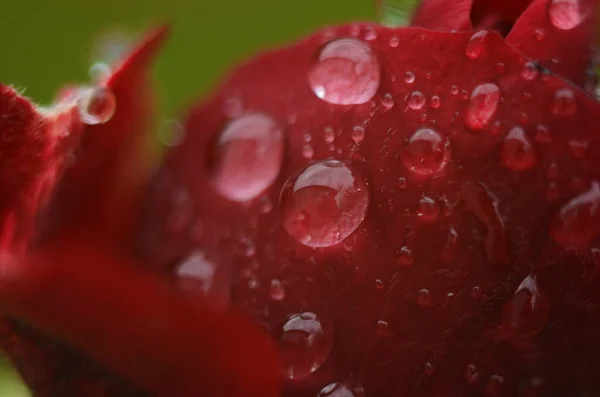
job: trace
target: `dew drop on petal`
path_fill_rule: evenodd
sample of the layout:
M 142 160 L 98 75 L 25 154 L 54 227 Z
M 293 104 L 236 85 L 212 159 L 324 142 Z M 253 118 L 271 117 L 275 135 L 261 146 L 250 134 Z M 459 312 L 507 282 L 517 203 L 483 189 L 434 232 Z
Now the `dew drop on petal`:
M 479 373 L 476 368 L 474 364 L 469 364 L 466 369 L 465 372 L 465 378 L 467 382 L 472 383 L 476 382 L 479 377 Z
M 413 92 L 407 96 L 407 106 L 413 110 L 417 110 L 421 109 L 424 105 L 426 101 L 426 97 L 419 91 L 415 91 Z
M 324 131 L 324 141 L 329 144 L 333 143 L 335 139 L 335 132 L 331 127 L 327 127 Z
M 472 35 L 469 40 L 465 48 L 465 54 L 471 59 L 475 59 L 479 57 L 485 49 L 487 42 L 489 32 L 485 30 L 480 30 Z
M 429 306 L 433 304 L 433 296 L 429 290 L 427 289 L 422 289 L 417 292 L 417 297 L 416 299 L 418 304 L 423 307 Z
M 331 352 L 333 344 L 333 323 L 325 321 L 314 313 L 309 312 L 290 315 L 276 335 L 281 356 L 283 363 L 285 374 L 289 379 L 301 379 L 315 372 L 325 361 L 329 356 Z
M 533 167 L 537 160 L 534 147 L 527 137 L 522 128 L 518 127 L 514 127 L 509 132 L 504 140 L 501 153 L 502 163 L 506 168 L 517 171 L 521 171 L 529 169 Z
M 430 175 L 438 173 L 443 170 L 450 160 L 450 152 L 449 141 L 434 130 L 429 128 L 423 128 L 416 131 L 409 139 L 401 154 L 401 160 L 406 169 L 420 175 Z
M 212 262 L 207 259 L 203 253 L 199 251 L 195 251 L 186 257 L 184 261 L 176 267 L 176 272 L 177 276 L 184 281 L 186 285 L 192 285 L 192 284 L 207 294 L 212 287 L 216 270 L 216 266 Z
M 306 144 L 304 145 L 303 146 L 301 152 L 303 158 L 308 159 L 312 159 L 312 158 L 314 155 L 314 149 L 312 145 L 310 144 Z
M 352 131 L 351 134 L 351 138 L 354 142 L 355 143 L 360 143 L 364 140 L 365 136 L 365 131 L 364 127 L 360 126 L 355 126 Z
M 410 84 L 414 83 L 414 82 L 416 78 L 414 73 L 409 71 L 407 71 L 406 73 L 405 71 L 404 79 L 405 83 Z
M 272 279 L 271 281 L 269 293 L 270 298 L 275 301 L 280 301 L 284 299 L 285 295 L 285 289 L 281 280 L 277 279 Z
M 556 91 L 553 98 L 552 108 L 552 112 L 554 116 L 559 117 L 566 117 L 575 115 L 577 112 L 577 103 L 574 92 L 571 89 L 565 88 Z
M 545 38 L 546 32 L 542 29 L 537 29 L 534 31 L 534 35 L 537 41 L 542 42 L 546 39 Z
M 399 249 L 397 253 L 398 257 L 398 265 L 402 267 L 406 267 L 412 265 L 414 262 L 413 252 L 408 247 L 404 246 Z
M 313 247 L 327 247 L 340 242 L 354 232 L 364 219 L 369 201 L 369 193 L 365 176 L 354 168 L 352 164 L 333 160 L 328 160 L 313 164 L 297 173 L 285 183 L 281 196 L 281 204 L 283 220 L 283 226 L 287 233 L 302 244 Z
M 393 107 L 394 105 L 394 100 L 391 94 L 387 93 L 382 98 L 382 105 L 387 108 L 389 109 Z
M 458 95 L 459 91 L 459 89 L 456 85 L 452 85 L 450 89 L 451 96 L 452 95 Z
M 574 28 L 582 22 L 583 16 L 580 7 L 579 0 L 552 0 L 548 9 L 549 18 L 553 26 L 561 30 L 569 30 Z
M 398 47 L 398 46 L 400 42 L 399 38 L 396 36 L 392 36 L 390 39 L 389 43 L 390 47 L 394 48 Z
M 473 130 L 480 130 L 487 127 L 495 114 L 499 104 L 501 96 L 499 87 L 492 83 L 486 83 L 476 86 L 471 95 L 470 100 L 465 115 L 465 123 L 467 127 Z
M 537 65 L 533 62 L 527 62 L 524 66 L 521 72 L 521 75 L 524 80 L 528 80 L 529 81 L 533 80 L 539 75 L 539 71 Z
M 353 389 L 345 383 L 340 383 L 336 382 L 327 385 L 321 389 L 317 396 L 318 397 L 362 397 L 355 393 Z
M 380 68 L 378 60 L 368 45 L 358 39 L 346 38 L 333 41 L 325 45 L 321 50 L 314 65 L 310 69 L 308 76 L 309 84 L 316 96 L 325 101 L 334 104 L 346 105 L 361 104 L 368 102 L 375 94 L 380 84 Z
M 557 243 L 566 248 L 586 248 L 600 231 L 600 183 L 593 181 L 589 189 L 573 198 L 563 205 L 553 219 L 551 226 L 551 234 L 553 238 Z
M 433 95 L 430 99 L 429 103 L 430 107 L 434 109 L 438 109 L 441 105 L 441 99 L 439 96 L 435 95 Z
M 383 320 L 378 320 L 376 324 L 376 334 L 382 337 L 390 336 L 391 332 L 389 328 L 389 324 L 387 321 Z
M 77 100 L 78 111 L 82 122 L 88 125 L 94 125 L 106 123 L 111 119 L 116 109 L 116 99 L 113 93 L 109 88 L 101 86 L 83 89 Z
M 217 191 L 226 198 L 233 201 L 246 201 L 255 198 L 271 185 L 280 172 L 283 156 L 283 138 L 281 129 L 270 117 L 260 114 L 249 114 L 233 120 L 229 123 L 222 132 L 218 142 L 217 153 L 218 151 L 214 181 Z
M 429 197 L 423 197 L 419 202 L 417 212 L 417 218 L 424 222 L 429 223 L 436 221 L 440 213 L 440 207 L 439 203 L 435 200 Z
M 541 143 L 549 143 L 552 139 L 552 137 L 549 130 L 547 126 L 542 124 L 538 124 L 536 127 L 535 137 L 534 138 L 536 142 Z

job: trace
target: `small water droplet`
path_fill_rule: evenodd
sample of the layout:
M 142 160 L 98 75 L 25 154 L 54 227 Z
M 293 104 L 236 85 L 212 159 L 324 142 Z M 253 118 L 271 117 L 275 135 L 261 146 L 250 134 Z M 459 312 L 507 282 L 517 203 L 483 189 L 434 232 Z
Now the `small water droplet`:
M 424 365 L 424 371 L 425 375 L 429 376 L 433 376 L 434 375 L 435 369 L 432 363 L 430 362 L 426 362 Z
M 409 71 L 407 71 L 406 73 L 405 71 L 404 79 L 405 83 L 410 84 L 414 83 L 414 82 L 416 78 L 414 73 Z
M 521 74 L 522 78 L 529 81 L 533 80 L 539 75 L 539 71 L 537 65 L 533 62 L 527 62 L 524 66 L 521 72 Z
M 420 306 L 424 307 L 429 306 L 433 304 L 433 296 L 428 289 L 422 289 L 417 292 L 417 302 Z
M 331 127 L 327 127 L 324 131 L 324 141 L 329 144 L 333 143 L 335 139 L 335 132 Z
M 183 260 L 178 266 L 176 270 L 176 273 L 178 277 L 185 280 L 185 284 L 190 287 L 196 287 L 206 294 L 208 294 L 213 285 L 214 277 L 216 272 L 216 268 L 215 264 L 208 260 L 201 251 L 194 251 Z
M 360 126 L 355 126 L 352 131 L 351 134 L 351 138 L 354 142 L 355 143 L 360 143 L 364 140 L 365 136 L 365 131 L 364 127 Z
M 418 130 L 410 137 L 408 142 L 401 153 L 401 160 L 406 169 L 420 175 L 429 175 L 436 174 L 442 171 L 448 163 L 450 159 L 450 152 L 449 141 L 441 136 L 435 131 L 429 128 L 423 128 Z
M 436 221 L 440 213 L 440 207 L 439 203 L 435 200 L 431 198 L 427 197 L 423 197 L 419 202 L 417 211 L 417 215 L 420 220 L 424 222 L 430 223 Z
M 505 139 L 502 148 L 501 156 L 502 158 L 502 163 L 506 168 L 517 171 L 521 171 L 529 169 L 533 167 L 537 160 L 534 148 L 521 127 L 515 127 L 510 130 Z
M 551 142 L 552 138 L 549 130 L 547 126 L 542 124 L 538 124 L 536 127 L 535 138 L 534 138 L 536 142 L 541 143 L 547 143 Z
M 379 63 L 369 46 L 359 40 L 347 38 L 333 41 L 325 45 L 320 52 L 316 62 L 309 71 L 308 78 L 311 87 L 316 96 L 325 101 L 334 104 L 346 105 L 361 104 L 368 102 L 375 94 L 380 84 L 380 68 Z
M 314 149 L 312 145 L 308 144 L 304 145 L 303 144 L 301 155 L 302 153 L 302 157 L 306 159 L 312 159 L 314 155 Z
M 373 40 L 377 38 L 378 34 L 375 28 L 371 26 L 366 26 L 368 27 L 365 27 L 364 35 L 364 39 L 369 41 Z
M 569 153 L 570 153 L 572 157 L 579 159 L 585 158 L 589 144 L 587 141 L 579 140 L 570 140 L 568 141 Z
M 486 128 L 495 114 L 496 113 L 501 96 L 499 87 L 491 82 L 478 85 L 473 91 L 465 114 L 465 123 L 467 127 L 473 130 L 480 130 Z
M 478 286 L 474 286 L 471 290 L 471 297 L 476 300 L 478 300 L 482 297 L 483 293 L 480 287 Z
M 377 290 L 383 290 L 384 288 L 384 284 L 382 280 L 380 279 L 376 279 L 375 281 L 375 285 Z
M 283 134 L 275 122 L 270 117 L 260 114 L 247 114 L 230 122 L 221 133 L 218 144 L 218 153 L 214 182 L 217 189 L 223 196 L 232 201 L 247 201 L 256 197 L 272 184 L 279 173 L 283 158 Z
M 575 115 L 577 112 L 577 104 L 574 92 L 572 90 L 565 88 L 556 91 L 554 95 L 552 107 L 552 113 L 557 117 L 566 117 Z
M 476 368 L 474 364 L 469 364 L 466 369 L 465 372 L 465 378 L 467 382 L 472 383 L 476 382 L 479 377 L 479 373 L 478 373 Z
M 387 108 L 389 109 L 393 107 L 394 105 L 394 100 L 391 94 L 387 93 L 382 98 L 382 105 Z
M 541 29 L 535 29 L 534 34 L 535 37 L 537 41 L 542 42 L 545 40 L 546 33 L 545 30 Z
M 400 177 L 398 180 L 398 181 L 397 185 L 399 189 L 405 189 L 408 185 L 407 181 L 405 177 Z
M 410 266 L 414 263 L 414 259 L 412 250 L 405 246 L 404 246 L 399 249 L 397 254 L 398 256 L 398 264 L 403 267 Z
M 418 110 L 422 108 L 424 105 L 426 101 L 426 97 L 419 91 L 413 91 L 407 98 L 407 103 L 408 107 L 414 110 Z
M 324 321 L 324 319 L 311 312 L 306 312 L 289 316 L 278 333 L 279 334 L 277 338 L 286 376 L 290 379 L 301 379 L 315 372 L 329 356 L 331 352 L 333 344 L 333 323 Z
M 433 95 L 430 99 L 429 103 L 430 107 L 434 109 L 438 109 L 441 105 L 441 99 L 439 96 L 435 95 Z
M 325 247 L 333 245 L 343 240 L 351 234 L 363 221 L 369 201 L 369 195 L 365 177 L 349 164 L 334 160 L 328 160 L 313 164 L 302 170 L 287 181 L 283 188 L 281 196 L 281 205 L 283 213 L 283 225 L 288 234 L 301 243 L 313 247 Z
M 383 320 L 378 320 L 376 324 L 376 334 L 382 337 L 386 337 L 391 335 L 391 331 L 390 331 L 388 322 Z
M 82 122 L 88 125 L 94 125 L 106 123 L 111 119 L 116 109 L 116 99 L 110 88 L 101 86 L 84 89 L 80 92 L 77 102 L 78 111 Z
M 400 41 L 398 37 L 397 36 L 393 36 L 390 38 L 389 45 L 390 47 L 394 48 L 398 47 Z
M 583 16 L 580 9 L 579 0 L 552 0 L 548 9 L 549 18 L 553 26 L 561 30 L 569 30 L 575 28 L 582 22 Z
M 270 298 L 275 301 L 280 301 L 284 299 L 285 295 L 285 289 L 281 280 L 277 279 L 272 279 L 271 282 L 269 293 Z
M 482 53 L 486 47 L 488 38 L 489 32 L 485 30 L 480 30 L 472 35 L 469 40 L 465 48 L 465 54 L 471 59 L 475 59 L 479 57 Z
M 452 87 L 451 85 L 450 91 L 451 95 L 455 95 L 454 96 L 458 95 L 459 91 L 459 88 L 457 86 L 453 85 Z
M 557 243 L 567 248 L 586 248 L 588 245 L 600 231 L 600 186 L 598 182 L 593 181 L 588 190 L 576 196 L 562 206 L 560 210 L 556 215 L 551 225 L 551 232 L 552 236 Z

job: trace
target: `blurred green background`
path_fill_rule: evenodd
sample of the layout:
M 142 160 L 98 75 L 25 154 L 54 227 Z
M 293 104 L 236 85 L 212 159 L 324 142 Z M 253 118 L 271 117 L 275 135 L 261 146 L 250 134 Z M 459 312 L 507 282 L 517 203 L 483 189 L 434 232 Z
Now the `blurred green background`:
M 67 82 L 89 82 L 89 66 L 98 61 L 109 61 L 110 53 L 120 50 L 114 43 L 135 39 L 147 28 L 163 22 L 170 22 L 173 28 L 171 37 L 156 64 L 156 80 L 164 118 L 176 117 L 189 104 L 217 83 L 232 65 L 259 50 L 287 43 L 325 25 L 361 20 L 376 20 L 376 9 L 373 0 L 231 0 L 227 1 L 205 0 L 0 0 L 0 81 L 25 89 L 25 94 L 41 104 L 49 103 L 57 89 Z M 28 395 L 18 378 L 5 363 L 0 368 L 0 397 L 23 397 Z M 406 9 L 416 0 L 379 0 L 385 3 L 382 21 L 393 25 L 402 14 L 400 7 Z

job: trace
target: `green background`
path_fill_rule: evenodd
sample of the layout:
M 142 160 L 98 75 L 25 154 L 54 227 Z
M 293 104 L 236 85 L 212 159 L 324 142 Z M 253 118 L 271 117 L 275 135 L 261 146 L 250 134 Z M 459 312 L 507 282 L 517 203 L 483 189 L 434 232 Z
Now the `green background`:
M 108 37 L 136 38 L 147 28 L 163 22 L 171 23 L 173 29 L 170 39 L 157 61 L 155 70 L 157 87 L 164 117 L 175 117 L 190 104 L 218 82 L 231 66 L 259 50 L 287 43 L 325 25 L 360 20 L 375 20 L 376 11 L 372 0 L 232 0 L 228 1 L 206 0 L 0 0 L 0 81 L 25 89 L 25 94 L 40 104 L 48 104 L 59 87 L 68 82 L 89 82 L 89 66 L 97 61 L 110 61 L 110 51 L 99 50 Z M 28 395 L 8 365 L 0 366 L 0 397 L 22 397 Z M 410 3 L 415 0 L 392 0 L 387 3 Z

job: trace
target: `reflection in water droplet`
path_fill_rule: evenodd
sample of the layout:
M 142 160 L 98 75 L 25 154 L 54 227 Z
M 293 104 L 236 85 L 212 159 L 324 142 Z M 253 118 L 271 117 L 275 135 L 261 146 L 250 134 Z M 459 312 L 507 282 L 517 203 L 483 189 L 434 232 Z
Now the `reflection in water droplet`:
M 418 130 L 410 137 L 408 142 L 401 153 L 401 160 L 406 169 L 420 175 L 430 175 L 439 173 L 444 169 L 450 159 L 450 152 L 449 141 L 438 134 L 435 130 L 428 128 L 423 128 Z
M 386 337 L 391 335 L 391 331 L 390 331 L 388 322 L 383 320 L 378 320 L 376 324 L 376 334 L 382 337 Z
M 369 194 L 365 177 L 349 164 L 334 160 L 327 160 L 310 165 L 289 179 L 284 185 L 281 196 L 281 203 L 284 229 L 293 237 L 302 244 L 313 247 L 327 247 L 340 242 L 350 235 L 363 221 L 369 201 Z
M 415 79 L 416 78 L 414 73 L 409 71 L 407 71 L 406 73 L 405 71 L 404 79 L 405 83 L 410 84 L 414 83 Z
M 600 186 L 597 181 L 593 181 L 589 189 L 573 198 L 565 204 L 555 216 L 551 225 L 551 232 L 552 236 L 556 242 L 566 248 L 578 248 L 582 249 L 586 248 L 600 231 Z
M 506 168 L 517 171 L 521 171 L 529 169 L 533 167 L 537 161 L 535 151 L 533 146 L 527 137 L 524 131 L 519 127 L 514 127 L 509 132 L 504 141 L 502 148 L 502 163 Z
M 538 124 L 536 127 L 535 140 L 540 143 L 549 143 L 552 139 L 552 137 L 548 128 L 548 127 L 542 124 Z
M 325 322 L 314 313 L 310 312 L 306 312 L 298 314 L 294 314 L 289 317 L 278 332 L 277 338 L 286 376 L 290 379 L 301 379 L 315 372 L 325 361 L 329 356 L 331 352 L 333 344 L 333 323 L 329 322 Z
M 574 28 L 582 22 L 583 16 L 580 9 L 579 0 L 552 0 L 548 9 L 549 18 L 553 26 L 561 30 L 569 30 Z
M 553 100 L 552 109 L 552 113 L 557 117 L 566 117 L 575 115 L 577 112 L 577 104 L 574 92 L 572 90 L 565 88 L 556 91 Z
M 380 80 L 380 69 L 378 60 L 371 50 L 368 45 L 357 39 L 346 38 L 333 41 L 327 44 L 321 49 L 316 62 L 309 71 L 308 78 L 309 83 L 316 96 L 325 101 L 333 104 L 348 105 L 365 103 L 372 99 L 379 86 Z
M 487 127 L 495 114 L 501 97 L 499 87 L 492 83 L 479 84 L 473 91 L 465 114 L 465 123 L 467 127 L 473 130 L 479 130 Z
M 334 130 L 330 127 L 326 127 L 324 131 L 324 141 L 329 144 L 333 143 L 335 139 L 335 134 Z
M 283 157 L 283 138 L 281 130 L 271 118 L 261 114 L 248 114 L 232 121 L 226 126 L 219 138 L 217 149 L 218 153 L 214 181 L 217 191 L 229 200 L 236 201 L 246 201 L 255 198 L 271 185 L 279 173 Z
M 306 145 L 303 145 L 301 153 L 302 157 L 306 159 L 312 159 L 314 155 L 314 150 L 313 146 L 309 144 L 304 144 Z
M 111 90 L 106 87 L 99 86 L 83 89 L 80 93 L 77 102 L 78 111 L 82 122 L 88 125 L 94 125 L 106 123 L 111 119 L 116 109 L 116 99 Z
M 472 35 L 467 44 L 465 50 L 466 55 L 471 59 L 475 59 L 479 57 L 482 53 L 486 47 L 488 38 L 489 32 L 485 30 L 480 30 Z

